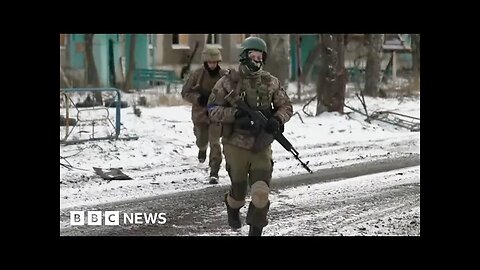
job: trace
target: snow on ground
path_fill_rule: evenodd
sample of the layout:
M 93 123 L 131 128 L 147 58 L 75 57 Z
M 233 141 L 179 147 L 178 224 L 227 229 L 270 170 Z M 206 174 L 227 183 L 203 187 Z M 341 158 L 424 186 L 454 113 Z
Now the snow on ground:
M 269 216 L 269 225 L 264 228 L 263 236 L 396 236 L 420 236 L 420 166 L 406 168 L 380 173 L 324 183 L 300 186 L 276 191 L 270 195 L 271 201 Z M 200 234 L 204 236 L 224 235 L 239 236 L 244 236 L 248 235 L 249 226 L 244 226 L 238 230 L 225 229 L 211 234 Z M 245 216 L 246 208 L 245 206 L 241 215 Z M 226 210 L 223 210 L 223 215 L 227 215 Z
M 138 140 L 92 141 L 75 145 L 60 145 L 61 163 L 68 164 L 76 168 L 71 170 L 60 165 L 60 209 L 103 203 L 208 187 L 208 161 L 200 165 L 196 158 L 198 150 L 195 144 L 190 106 L 186 105 L 156 107 L 140 107 L 142 114 L 138 118 L 131 107 L 121 109 L 121 121 L 122 125 L 120 137 L 138 136 Z M 309 117 L 301 111 L 304 104 L 296 104 L 293 111 L 298 113 L 286 124 L 284 134 L 300 154 L 300 158 L 305 162 L 309 161 L 309 166 L 313 171 L 321 169 L 341 166 L 388 157 L 393 157 L 420 152 L 420 132 L 414 132 L 389 124 L 375 121 L 370 124 L 364 121 L 365 116 L 356 113 L 345 115 L 334 113 L 324 113 L 317 117 Z M 386 99 L 364 97 L 370 112 L 376 110 L 389 110 L 418 117 L 420 113 L 420 98 Z M 274 160 L 274 178 L 306 172 L 295 159 L 275 141 L 272 145 Z M 97 121 L 93 130 L 91 125 L 76 128 L 69 138 L 86 139 L 95 131 L 98 138 L 102 128 L 112 130 L 112 123 Z M 106 169 L 119 167 L 134 180 L 104 180 L 94 173 L 92 167 L 100 167 Z M 81 116 L 86 120 L 98 114 L 107 115 L 111 118 L 115 116 L 115 108 L 109 108 L 100 112 L 82 111 Z M 229 180 L 225 169 L 223 160 L 220 172 L 220 185 L 229 185 Z M 360 110 L 363 108 L 356 97 L 348 97 L 345 103 Z M 131 104 L 135 97 L 125 94 L 122 98 Z M 315 112 L 315 101 L 305 110 Z M 65 127 L 60 127 L 62 139 L 65 135 Z
M 420 207 L 420 199 L 419 188 L 417 193 L 406 192 L 402 195 L 395 193 L 396 196 L 382 195 L 385 190 L 389 191 L 412 185 L 420 185 L 420 166 L 416 166 L 377 174 L 352 178 L 344 180 L 299 187 L 283 190 L 276 194 L 272 194 L 272 206 L 278 211 L 283 211 L 283 218 L 275 221 L 266 231 L 266 235 L 342 235 L 346 236 L 357 235 L 399 235 L 398 231 L 408 235 L 419 235 Z M 412 229 L 398 228 L 402 225 L 411 226 Z M 304 208 L 310 210 L 302 214 Z M 292 206 L 295 210 L 291 211 Z

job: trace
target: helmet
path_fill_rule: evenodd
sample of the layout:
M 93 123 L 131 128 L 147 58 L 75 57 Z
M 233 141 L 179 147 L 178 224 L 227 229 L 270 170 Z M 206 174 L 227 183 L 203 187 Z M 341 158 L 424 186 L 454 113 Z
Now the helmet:
M 242 49 L 241 53 L 242 53 L 247 50 L 256 50 L 261 51 L 267 53 L 267 47 L 266 42 L 262 39 L 258 37 L 249 37 L 245 39 L 241 45 L 241 49 Z
M 206 46 L 202 52 L 202 62 L 206 62 L 210 61 L 214 62 L 215 61 L 219 62 L 222 61 L 222 57 L 221 53 L 219 49 L 214 47 L 210 47 Z
M 247 52 L 250 50 L 255 50 L 263 52 L 263 59 L 264 63 L 266 61 L 267 51 L 267 46 L 266 42 L 262 39 L 258 37 L 249 37 L 245 39 L 241 45 L 240 60 L 247 58 L 248 56 Z

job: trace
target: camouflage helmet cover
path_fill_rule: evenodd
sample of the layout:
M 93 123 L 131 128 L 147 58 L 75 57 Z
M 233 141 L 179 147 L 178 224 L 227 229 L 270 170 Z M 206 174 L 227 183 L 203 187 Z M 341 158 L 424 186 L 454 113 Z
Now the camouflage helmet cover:
M 222 60 L 222 56 L 220 51 L 218 48 L 209 46 L 206 46 L 202 52 L 202 61 L 205 62 L 211 61 L 212 62 L 221 62 Z

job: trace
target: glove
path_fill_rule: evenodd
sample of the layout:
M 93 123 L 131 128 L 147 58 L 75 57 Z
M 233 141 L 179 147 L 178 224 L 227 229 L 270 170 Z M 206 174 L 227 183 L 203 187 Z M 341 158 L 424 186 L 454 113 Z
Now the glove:
M 246 111 L 239 109 L 238 108 L 234 115 L 235 119 L 235 125 L 239 128 L 248 130 L 252 127 L 252 123 L 250 117 Z
M 242 118 L 246 116 L 248 116 L 248 112 L 245 111 L 239 108 L 235 111 L 234 117 L 236 118 L 234 119 L 238 119 Z
M 201 106 L 205 107 L 207 105 L 208 101 L 208 96 L 202 95 L 200 95 L 197 100 L 198 104 Z
M 280 124 L 280 120 L 276 117 L 271 117 L 267 122 L 265 126 L 265 130 L 266 132 L 271 134 L 275 134 L 278 132 L 281 125 Z

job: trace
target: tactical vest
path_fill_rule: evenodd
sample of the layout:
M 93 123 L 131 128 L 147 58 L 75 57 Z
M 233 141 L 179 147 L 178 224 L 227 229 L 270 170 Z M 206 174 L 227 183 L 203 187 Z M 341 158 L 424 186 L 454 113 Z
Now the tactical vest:
M 232 86 L 235 90 L 236 94 L 240 96 L 244 102 L 248 104 L 250 108 L 260 111 L 268 118 L 273 115 L 273 110 L 272 103 L 273 93 L 268 92 L 268 86 L 271 79 L 268 73 L 262 74 L 255 78 L 242 78 L 237 71 L 227 71 L 226 76 L 229 76 L 232 82 Z M 240 134 L 248 135 L 252 132 L 234 128 L 234 125 L 230 124 L 224 124 L 222 134 L 223 137 L 229 137 L 235 129 Z
M 270 76 L 267 74 L 261 74 L 260 76 L 251 79 L 247 78 L 242 78 L 242 85 L 240 89 L 240 95 L 243 99 L 252 109 L 261 111 L 268 114 L 271 114 L 272 106 L 272 93 L 269 93 L 268 89 L 268 85 L 270 81 Z
M 200 94 L 201 94 L 208 97 L 210 94 L 212 89 L 217 81 L 225 74 L 225 70 L 220 70 L 219 74 L 214 77 L 210 77 L 207 71 L 203 68 L 197 80 L 197 84 L 200 88 L 199 90 Z M 207 81 L 204 80 L 207 75 L 208 77 Z

